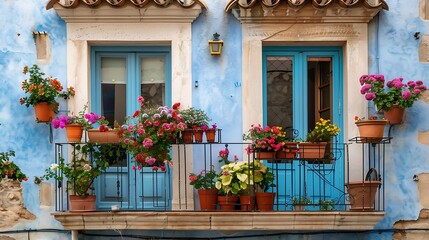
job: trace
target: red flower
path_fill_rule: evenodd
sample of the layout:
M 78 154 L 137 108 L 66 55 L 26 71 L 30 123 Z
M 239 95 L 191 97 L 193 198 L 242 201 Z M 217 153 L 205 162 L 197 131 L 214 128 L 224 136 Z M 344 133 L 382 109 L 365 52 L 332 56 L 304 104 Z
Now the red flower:
M 137 109 L 133 115 L 133 118 L 137 117 L 139 115 L 140 111 L 138 110 Z
M 180 107 L 180 103 L 175 103 L 172 108 L 175 110 L 176 110 Z

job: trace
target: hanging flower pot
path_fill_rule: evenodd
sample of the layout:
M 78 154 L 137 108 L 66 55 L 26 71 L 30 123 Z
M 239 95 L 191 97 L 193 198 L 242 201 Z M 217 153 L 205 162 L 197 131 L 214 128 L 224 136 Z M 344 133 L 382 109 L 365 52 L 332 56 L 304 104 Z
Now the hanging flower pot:
M 271 159 L 275 159 L 276 157 L 276 152 L 272 151 L 257 151 L 255 154 L 255 159 L 266 160 Z
M 67 124 L 65 128 L 66 128 L 66 133 L 68 141 L 69 142 L 80 142 L 82 138 L 83 127 L 79 124 Z
M 301 142 L 303 143 L 299 143 L 299 150 L 300 158 L 304 158 L 313 159 L 315 158 L 318 159 L 324 158 L 324 156 L 326 149 L 327 142 Z
M 185 130 L 181 132 L 182 136 L 182 139 L 184 143 L 193 143 L 193 133 L 192 129 L 185 129 Z
M 383 139 L 385 126 L 389 122 L 386 120 L 360 120 L 355 122 L 359 129 L 359 136 L 361 140 L 361 142 L 368 142 L 372 143 L 379 142 Z
M 395 104 L 396 105 L 393 105 L 391 109 L 384 111 L 384 116 L 386 120 L 388 120 L 390 125 L 395 125 L 402 124 L 404 117 L 405 110 L 404 108 L 400 108 L 399 105 Z
M 195 142 L 198 143 L 202 143 L 203 135 L 203 131 L 200 129 L 195 129 L 193 130 L 194 138 Z
M 351 211 L 374 211 L 374 206 L 376 194 L 381 182 L 377 180 L 372 181 L 358 181 L 350 182 L 346 184 L 347 189 L 350 196 Z
M 208 143 L 212 143 L 215 142 L 216 130 L 217 129 L 207 129 L 206 131 L 205 129 L 206 138 Z
M 50 122 L 53 120 L 54 116 L 54 110 L 52 106 L 49 103 L 45 102 L 41 102 L 34 105 L 34 109 L 36 120 L 36 121 L 41 122 Z
M 114 129 L 110 129 L 107 131 L 101 131 L 98 129 L 89 129 L 88 131 L 87 129 L 89 142 L 104 143 L 120 143 L 120 139 L 118 135 L 116 134 Z

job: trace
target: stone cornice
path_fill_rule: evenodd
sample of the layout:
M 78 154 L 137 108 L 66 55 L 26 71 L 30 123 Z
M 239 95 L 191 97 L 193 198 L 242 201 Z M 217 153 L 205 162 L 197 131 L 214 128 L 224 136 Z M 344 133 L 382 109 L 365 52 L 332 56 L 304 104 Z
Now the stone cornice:
M 144 7 L 137 7 L 133 4 L 129 3 L 125 4 L 120 7 L 113 7 L 109 4 L 101 4 L 96 7 L 92 7 L 85 4 L 80 4 L 73 7 L 66 7 L 56 2 L 52 6 L 61 18 L 68 23 L 147 23 L 151 22 L 160 23 L 191 23 L 199 16 L 205 6 L 204 4 L 195 4 L 196 0 L 195 3 L 186 7 L 184 7 L 178 4 L 171 4 L 167 6 L 161 7 L 156 4 L 149 4 Z
M 325 1 L 307 0 L 272 0 L 270 5 L 266 3 L 271 1 L 254 0 L 250 1 L 232 0 L 225 6 L 225 11 L 231 11 L 240 22 L 245 23 L 333 23 L 366 23 L 372 20 L 375 15 L 382 9 L 389 9 L 384 0 L 380 0 L 378 4 L 371 5 L 367 0 L 355 0 L 350 2 L 343 0 L 329 0 Z
M 305 211 L 297 212 L 293 211 L 281 212 L 125 212 L 120 211 L 118 212 L 81 212 L 77 213 L 65 212 L 57 212 L 52 214 L 63 226 L 67 230 L 97 230 L 114 229 L 121 230 L 125 229 L 136 230 L 144 229 L 151 230 L 272 230 L 295 231 L 336 230 L 371 230 L 383 217 L 385 212 L 368 212 L 324 211 Z

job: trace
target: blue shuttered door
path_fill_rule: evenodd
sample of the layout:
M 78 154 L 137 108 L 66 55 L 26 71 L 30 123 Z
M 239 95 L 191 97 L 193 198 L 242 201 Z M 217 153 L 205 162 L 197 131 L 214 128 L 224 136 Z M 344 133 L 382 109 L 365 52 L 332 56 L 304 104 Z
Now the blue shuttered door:
M 292 136 L 292 129 L 298 130 L 298 134 L 293 138 L 304 141 L 308 130 L 313 129 L 315 124 L 320 118 L 329 119 L 342 129 L 343 118 L 341 106 L 343 97 L 342 92 L 343 87 L 342 74 L 342 52 L 341 47 L 263 47 L 263 87 L 264 125 L 275 125 L 282 126 Z M 311 199 L 313 203 L 317 203 L 319 199 L 332 200 L 339 204 L 344 201 L 343 191 L 337 191 L 344 189 L 344 158 L 339 158 L 334 161 L 321 164 L 314 164 L 308 161 L 294 160 L 288 163 L 277 163 L 269 165 L 275 170 L 278 183 L 276 188 L 280 209 L 289 207 L 294 197 L 304 196 Z M 342 134 L 333 140 L 338 144 L 343 142 Z
M 132 115 L 139 108 L 137 97 L 141 95 L 152 105 L 171 105 L 171 52 L 170 47 L 91 47 L 91 111 L 104 115 L 111 125 L 116 121 L 121 125 L 124 121 L 126 116 Z M 131 158 L 124 153 L 122 158 L 115 162 L 96 182 L 97 209 L 110 209 L 112 205 L 117 205 L 119 201 L 123 209 L 168 209 L 171 205 L 171 200 L 168 194 L 171 183 L 171 177 L 169 172 L 154 172 L 150 169 L 132 170 L 131 166 L 134 164 Z M 130 189 L 137 189 L 137 191 L 130 191 Z

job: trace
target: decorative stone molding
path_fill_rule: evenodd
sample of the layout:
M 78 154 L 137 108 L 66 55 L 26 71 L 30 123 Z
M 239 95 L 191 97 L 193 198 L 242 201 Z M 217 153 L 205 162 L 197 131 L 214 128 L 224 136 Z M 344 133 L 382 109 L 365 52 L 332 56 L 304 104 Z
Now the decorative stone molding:
M 343 23 L 347 22 L 354 23 L 363 22 L 367 23 L 382 9 L 388 9 L 388 6 L 384 0 L 297 0 L 253 0 L 249 1 L 237 0 L 231 0 L 225 8 L 226 13 L 230 11 L 243 23 L 321 23 Z
M 22 188 L 21 183 L 18 181 L 10 179 L 3 179 L 0 183 L 0 229 L 7 229 L 12 227 L 18 223 L 22 219 L 31 220 L 35 220 L 36 218 L 33 214 L 26 209 L 23 203 Z
M 112 229 L 116 230 L 129 229 L 137 230 L 141 229 L 148 230 L 256 230 L 263 231 L 270 230 L 293 231 L 299 231 L 336 230 L 368 230 L 373 229 L 374 225 L 383 218 L 385 212 L 341 212 L 333 211 L 313 212 L 309 211 L 297 212 L 290 211 L 280 212 L 188 212 L 137 212 L 101 212 L 81 213 L 57 212 L 52 214 L 59 221 L 60 221 L 66 230 L 107 230 Z
M 47 4 L 47 9 L 54 8 L 60 17 L 68 23 L 83 23 L 87 22 L 94 23 L 176 23 L 192 23 L 206 7 L 202 0 L 188 0 L 184 1 L 174 0 L 145 0 L 141 1 L 137 0 L 102 0 L 82 0 L 83 4 L 79 4 L 80 0 L 70 0 L 68 4 L 61 4 L 59 0 L 53 0 Z M 173 4 L 174 1 L 181 4 Z M 102 2 L 102 4 L 95 4 Z M 151 4 L 147 3 L 154 2 Z

